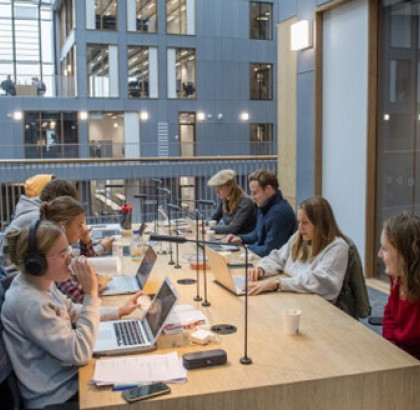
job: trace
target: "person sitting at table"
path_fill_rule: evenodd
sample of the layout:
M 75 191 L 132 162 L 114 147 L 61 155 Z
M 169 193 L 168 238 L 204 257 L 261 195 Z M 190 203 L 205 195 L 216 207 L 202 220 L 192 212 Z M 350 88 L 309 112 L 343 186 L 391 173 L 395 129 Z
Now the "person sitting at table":
M 21 394 L 24 400 L 25 408 L 40 409 L 46 406 L 71 401 L 77 401 L 78 383 L 78 368 L 91 360 L 100 320 L 115 320 L 131 313 L 138 307 L 136 301 L 141 292 L 131 297 L 125 304 L 118 308 L 100 308 L 101 303 L 98 296 L 96 275 L 84 257 L 72 260 L 67 239 L 62 229 L 52 222 L 35 220 L 28 229 L 14 230 L 7 234 L 8 247 L 11 260 L 21 269 L 6 292 L 1 311 L 1 319 L 3 327 L 3 339 L 17 378 Z M 73 272 L 85 295 L 83 304 L 74 304 L 57 289 L 55 283 L 67 280 Z
M 257 224 L 253 231 L 246 234 L 235 235 L 231 234 L 222 239 L 223 243 L 238 243 L 246 244 L 251 251 L 262 257 L 267 255 L 274 249 L 280 248 L 289 238 L 295 230 L 296 224 L 296 219 L 293 210 L 288 202 L 284 199 L 280 190 L 277 177 L 274 173 L 263 169 L 250 174 L 248 178 L 251 197 L 258 207 L 257 220 Z
M 69 243 L 72 244 L 79 242 L 80 246 L 80 254 L 87 257 L 99 256 L 93 246 L 90 236 L 90 231 L 85 224 L 85 214 L 84 209 L 80 202 L 69 196 L 63 196 L 57 198 L 50 202 L 42 202 L 40 212 L 40 219 L 47 220 L 57 223 L 63 230 Z M 74 302 L 82 302 L 84 294 L 82 288 L 75 278 L 72 276 L 63 282 L 57 283 L 57 287 Z M 114 238 L 108 237 L 99 242 L 102 252 L 111 248 Z M 106 276 L 98 275 L 99 287 L 99 294 L 105 287 L 110 278 Z
M 255 205 L 251 199 L 236 182 L 236 173 L 232 170 L 228 169 L 217 172 L 208 182 L 207 185 L 215 188 L 216 195 L 221 199 L 218 205 L 216 212 L 212 215 L 211 219 L 217 221 L 217 225 L 211 229 L 217 234 L 245 234 L 250 232 L 255 228 L 257 217 L 257 213 Z
M 248 289 L 250 295 L 256 295 L 266 291 L 291 291 L 303 293 L 315 293 L 334 304 L 341 290 L 346 272 L 348 261 L 348 245 L 336 222 L 331 206 L 325 198 L 315 196 L 305 200 L 300 205 L 298 211 L 298 231 L 278 250 L 273 250 L 269 255 L 258 262 L 257 267 L 250 271 L 249 278 L 253 282 L 249 284 Z M 260 280 L 279 273 L 283 273 L 288 276 L 274 279 Z
M 384 310 L 383 325 L 383 337 L 395 344 L 413 356 L 420 360 L 420 236 L 420 218 L 410 212 L 404 211 L 385 221 L 380 240 L 381 245 L 378 254 L 385 264 L 385 273 L 390 276 L 390 294 Z
M 36 175 L 24 181 L 25 194 L 21 195 L 15 209 L 15 214 L 10 224 L 5 231 L 5 236 L 10 230 L 17 229 L 22 229 L 30 225 L 31 221 L 40 218 L 40 206 L 43 201 L 51 201 L 57 197 L 67 195 L 75 198 L 79 197 L 77 191 L 73 184 L 69 181 L 61 179 L 54 179 L 52 175 Z M 0 259 L 2 262 L 2 266 L 6 271 L 14 268 L 10 261 L 7 260 L 4 249 L 5 241 L 3 240 L 0 245 Z M 50 181 L 47 183 L 48 177 L 50 177 Z

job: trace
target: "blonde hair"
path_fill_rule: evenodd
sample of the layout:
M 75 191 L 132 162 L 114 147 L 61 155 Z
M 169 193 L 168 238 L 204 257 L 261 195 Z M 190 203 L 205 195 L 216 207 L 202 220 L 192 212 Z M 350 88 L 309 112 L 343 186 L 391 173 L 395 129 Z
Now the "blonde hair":
M 24 259 L 29 249 L 29 233 L 30 227 L 20 230 L 12 230 L 6 234 L 6 239 L 7 243 L 6 252 L 10 258 L 11 262 L 18 266 L 22 272 L 26 272 L 24 263 Z M 56 224 L 49 221 L 41 221 L 37 227 L 35 239 L 36 239 L 36 252 L 45 256 L 54 245 L 58 239 L 63 233 L 62 229 Z
M 223 211 L 231 214 L 235 213 L 238 207 L 240 201 L 244 195 L 243 189 L 237 184 L 235 179 L 223 185 L 229 187 L 230 187 L 230 191 L 226 199 L 223 199 L 222 202 Z
M 409 211 L 404 211 L 385 221 L 383 228 L 386 237 L 393 247 L 397 250 L 398 256 L 402 258 L 403 268 L 401 280 L 402 292 L 411 302 L 417 301 L 420 297 L 420 218 Z M 397 283 L 398 281 L 393 282 Z
M 66 225 L 69 223 L 77 216 L 86 212 L 80 202 L 69 196 L 61 196 L 56 198 L 50 202 L 44 202 L 41 204 L 40 213 L 42 220 L 46 219 L 59 224 L 63 223 Z
M 305 212 L 307 217 L 313 225 L 313 237 L 311 243 L 311 247 L 303 238 L 302 234 L 298 232 L 297 236 L 292 246 L 292 257 L 293 261 L 299 259 L 303 261 L 309 260 L 311 261 L 328 245 L 337 237 L 344 237 L 337 224 L 331 207 L 327 200 L 319 196 L 315 196 L 305 200 L 299 205 L 299 209 Z

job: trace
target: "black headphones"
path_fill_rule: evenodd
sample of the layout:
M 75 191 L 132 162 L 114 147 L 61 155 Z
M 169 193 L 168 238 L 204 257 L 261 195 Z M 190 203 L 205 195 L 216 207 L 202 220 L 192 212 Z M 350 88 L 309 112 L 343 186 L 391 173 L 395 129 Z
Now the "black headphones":
M 47 262 L 45 256 L 41 254 L 37 251 L 36 240 L 36 232 L 41 220 L 34 220 L 31 224 L 29 229 L 28 240 L 28 248 L 26 253 L 24 257 L 24 264 L 26 272 L 32 275 L 37 276 L 42 276 L 46 272 L 47 266 Z

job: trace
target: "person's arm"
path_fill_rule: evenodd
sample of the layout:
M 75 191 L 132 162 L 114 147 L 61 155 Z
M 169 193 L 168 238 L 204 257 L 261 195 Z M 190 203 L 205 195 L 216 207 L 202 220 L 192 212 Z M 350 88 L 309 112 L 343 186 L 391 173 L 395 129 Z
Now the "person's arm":
M 218 223 L 220 219 L 221 219 L 223 214 L 222 207 L 222 203 L 220 200 L 218 204 L 216 210 L 211 217 L 211 220 L 216 220 Z
M 394 315 L 393 307 L 394 303 L 398 302 L 399 296 L 399 286 L 393 286 L 393 281 L 391 277 L 391 291 L 387 303 L 384 308 L 384 314 L 382 324 L 382 333 L 384 338 L 397 345 L 397 341 L 395 337 L 395 333 L 396 325 Z
M 248 244 L 250 249 L 255 253 L 260 256 L 264 256 L 266 255 L 261 255 L 253 249 L 251 244 L 254 244 L 258 239 L 257 228 L 258 230 L 258 224 L 255 229 L 247 234 L 236 235 L 241 239 L 241 240 L 243 244 Z
M 265 276 L 270 276 L 275 275 L 283 271 L 287 260 L 290 255 L 291 251 L 292 245 L 297 235 L 291 237 L 287 243 L 283 245 L 280 249 L 271 251 L 270 254 L 263 258 L 258 261 L 257 266 L 263 270 Z
M 293 291 L 303 293 L 315 293 L 329 301 L 333 301 L 337 298 L 342 286 L 348 263 L 348 244 L 341 238 L 335 240 L 324 249 L 321 254 L 316 257 L 312 263 L 308 263 L 306 267 L 297 268 L 295 272 L 284 272 L 291 276 L 287 278 L 281 278 L 280 283 L 281 290 Z
M 250 218 L 251 218 L 255 211 L 255 206 L 252 201 L 245 197 L 243 197 L 239 203 L 238 207 L 235 213 L 228 224 L 217 226 L 215 228 L 215 232 L 218 234 L 229 234 L 227 233 L 237 234 L 241 232 L 244 226 Z

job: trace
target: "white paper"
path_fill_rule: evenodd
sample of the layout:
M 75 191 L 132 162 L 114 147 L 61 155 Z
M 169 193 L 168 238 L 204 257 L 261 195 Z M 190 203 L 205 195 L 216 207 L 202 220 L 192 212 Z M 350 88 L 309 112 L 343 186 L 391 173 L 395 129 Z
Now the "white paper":
M 187 373 L 186 369 L 182 365 L 182 359 L 178 358 L 177 352 L 173 352 L 165 355 L 143 355 L 139 357 L 118 358 L 97 360 L 95 365 L 94 380 L 95 384 L 125 384 L 129 383 L 138 384 L 142 383 L 144 384 L 161 381 L 166 382 L 185 380 Z
M 110 275 L 121 274 L 121 259 L 117 256 L 107 256 L 105 257 L 93 257 L 87 258 L 88 262 L 91 264 L 98 274 Z

